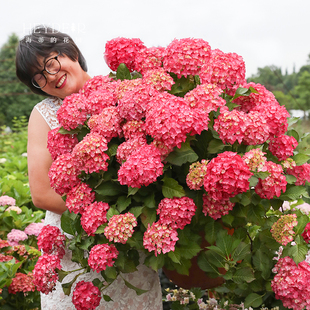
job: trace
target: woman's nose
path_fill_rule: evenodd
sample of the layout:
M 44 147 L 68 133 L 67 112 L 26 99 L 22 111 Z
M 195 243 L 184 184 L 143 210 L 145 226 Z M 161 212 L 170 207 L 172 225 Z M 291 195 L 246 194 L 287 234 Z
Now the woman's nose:
M 52 74 L 54 75 L 50 74 L 47 73 L 46 76 L 46 78 L 48 82 L 49 83 L 54 81 L 58 79 L 57 78 L 58 74 Z

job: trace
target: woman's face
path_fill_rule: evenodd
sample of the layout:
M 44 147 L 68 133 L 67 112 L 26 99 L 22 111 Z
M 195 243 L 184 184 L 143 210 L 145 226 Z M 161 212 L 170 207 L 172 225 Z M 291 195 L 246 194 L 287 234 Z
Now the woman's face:
M 46 93 L 52 96 L 58 97 L 62 99 L 74 93 L 78 93 L 85 83 L 90 77 L 81 67 L 78 61 L 72 61 L 68 56 L 64 55 L 63 56 L 59 55 L 58 59 L 61 65 L 60 71 L 54 75 L 51 75 L 44 71 L 44 75 L 46 76 L 47 84 L 41 89 Z M 47 58 L 38 60 L 42 64 L 42 68 L 44 67 L 44 63 L 51 58 L 55 57 L 58 53 L 54 52 Z

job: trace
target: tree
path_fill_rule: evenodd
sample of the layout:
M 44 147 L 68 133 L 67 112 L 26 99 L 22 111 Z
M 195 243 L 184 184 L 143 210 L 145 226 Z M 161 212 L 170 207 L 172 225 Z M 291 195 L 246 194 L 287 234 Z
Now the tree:
M 304 116 L 306 120 L 306 111 L 310 109 L 310 72 L 304 70 L 298 80 L 298 83 L 295 88 L 294 91 L 298 99 L 300 110 L 301 108 L 304 112 Z
M 32 109 L 35 104 L 43 99 L 43 97 L 32 93 L 29 88 L 19 81 L 16 76 L 15 61 L 16 49 L 18 45 L 19 39 L 14 33 L 8 39 L 7 43 L 2 46 L 0 52 L 0 103 L 1 101 L 0 110 L 0 125 L 6 125 L 11 126 L 14 117 L 26 116 L 28 118 Z

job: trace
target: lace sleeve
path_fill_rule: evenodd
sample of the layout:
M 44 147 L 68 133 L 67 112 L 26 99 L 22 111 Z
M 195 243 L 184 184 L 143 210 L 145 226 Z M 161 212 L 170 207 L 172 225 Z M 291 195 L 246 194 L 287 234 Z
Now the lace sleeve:
M 55 98 L 47 98 L 42 101 L 35 106 L 35 110 L 36 108 L 45 120 L 51 129 L 57 128 L 59 125 L 57 118 L 57 111 L 60 107 L 62 103 L 62 100 L 58 98 L 54 97 Z

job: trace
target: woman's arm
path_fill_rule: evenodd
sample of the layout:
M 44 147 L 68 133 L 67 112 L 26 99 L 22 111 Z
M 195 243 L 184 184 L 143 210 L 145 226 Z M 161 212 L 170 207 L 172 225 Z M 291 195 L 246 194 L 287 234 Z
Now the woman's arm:
M 30 116 L 28 127 L 28 144 L 27 148 L 28 162 L 28 169 L 30 189 L 34 205 L 39 208 L 51 211 L 55 213 L 62 214 L 67 209 L 64 202 L 61 197 L 51 188 L 48 173 L 50 167 L 52 163 L 52 159 L 47 147 L 47 136 L 50 129 L 48 125 L 40 113 L 34 108 Z

